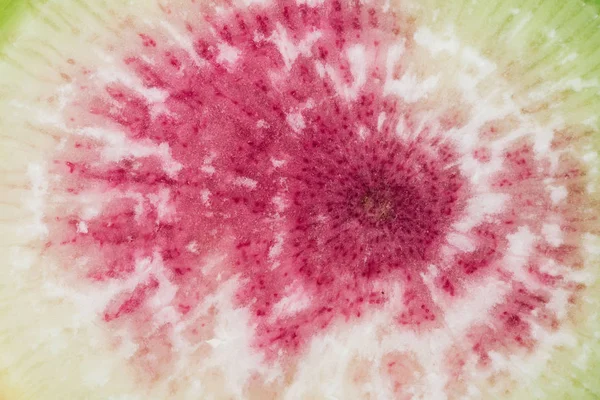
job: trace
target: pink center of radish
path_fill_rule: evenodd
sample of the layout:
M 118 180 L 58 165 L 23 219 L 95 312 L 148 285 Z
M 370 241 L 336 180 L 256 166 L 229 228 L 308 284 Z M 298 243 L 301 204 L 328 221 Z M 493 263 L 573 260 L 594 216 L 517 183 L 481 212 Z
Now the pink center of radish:
M 232 307 L 248 311 L 247 331 L 253 331 L 252 347 L 269 360 L 300 355 L 317 335 L 326 334 L 333 324 L 351 324 L 379 312 L 390 312 L 392 329 L 423 333 L 452 331 L 463 301 L 481 304 L 481 315 L 472 315 L 465 326 L 455 323 L 464 338 L 453 345 L 487 363 L 491 351 L 524 352 L 535 347 L 531 324 L 554 329 L 559 318 L 547 307 L 552 289 L 575 290 L 561 275 L 542 272 L 549 262 L 577 265 L 576 249 L 543 237 L 548 229 L 568 230 L 572 220 L 569 207 L 554 201 L 544 179 L 561 179 L 580 170 L 562 159 L 557 168 L 534 152 L 532 142 L 522 138 L 493 153 L 486 145 L 493 142 L 500 122 L 475 133 L 483 145 L 467 151 L 455 132 L 466 124 L 451 106 L 424 120 L 425 107 L 395 89 L 406 66 L 397 51 L 412 48 L 414 28 L 394 14 L 362 5 L 348 6 L 336 1 L 315 7 L 283 1 L 274 6 L 206 15 L 204 23 L 186 25 L 189 47 L 152 32 L 139 32 L 137 50 L 123 56 L 123 68 L 129 78 L 102 82 L 89 66 L 79 72 L 77 99 L 70 108 L 69 126 L 78 132 L 56 158 L 56 174 L 63 176 L 58 190 L 69 195 L 71 202 L 58 207 L 50 224 L 51 246 L 82 262 L 86 282 L 100 288 L 126 281 L 107 303 L 101 317 L 107 326 L 126 329 L 139 345 L 138 357 L 160 353 L 163 361 L 173 357 L 173 330 L 183 321 L 187 323 L 183 338 L 192 342 L 212 339 L 214 332 L 214 299 L 233 281 Z M 494 159 L 496 167 L 483 190 L 472 182 Z

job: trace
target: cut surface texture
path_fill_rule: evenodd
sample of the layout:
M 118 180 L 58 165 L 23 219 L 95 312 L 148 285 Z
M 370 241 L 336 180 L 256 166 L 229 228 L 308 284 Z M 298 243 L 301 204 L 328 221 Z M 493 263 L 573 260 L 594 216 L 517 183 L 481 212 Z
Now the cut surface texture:
M 425 399 L 600 399 L 600 328 L 598 162 L 600 91 L 600 31 L 596 7 L 575 1 L 346 1 L 328 0 L 230 1 L 217 4 L 193 1 L 64 1 L 36 2 L 22 10 L 0 50 L 1 217 L 0 344 L 0 399 Z

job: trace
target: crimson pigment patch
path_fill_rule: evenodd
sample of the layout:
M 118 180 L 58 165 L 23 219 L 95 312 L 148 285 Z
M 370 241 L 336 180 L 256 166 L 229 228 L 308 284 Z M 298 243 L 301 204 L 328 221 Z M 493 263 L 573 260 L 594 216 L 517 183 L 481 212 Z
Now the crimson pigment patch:
M 362 336 L 393 393 L 406 397 L 415 383 L 430 385 L 428 394 L 468 391 L 463 381 L 476 373 L 494 373 L 510 367 L 497 360 L 526 357 L 560 329 L 566 318 L 564 309 L 573 302 L 582 286 L 570 276 L 582 264 L 579 249 L 583 184 L 573 178 L 584 173 L 580 162 L 562 151 L 565 146 L 506 97 L 482 98 L 476 82 L 492 72 L 484 58 L 469 50 L 456 56 L 466 67 L 445 60 L 452 47 L 398 11 L 377 3 L 326 1 L 316 4 L 283 0 L 276 3 L 193 8 L 193 17 L 175 25 L 178 16 L 165 7 L 165 26 L 135 27 L 126 50 L 109 52 L 112 67 L 93 66 L 71 58 L 68 102 L 64 109 L 65 126 L 71 133 L 53 156 L 50 191 L 55 196 L 45 213 L 49 233 L 45 252 L 67 261 L 62 271 L 67 286 L 95 294 L 97 324 L 106 331 L 113 348 L 129 348 L 127 360 L 145 381 L 177 376 L 181 363 L 224 373 L 236 356 L 252 363 L 240 362 L 237 384 L 244 388 L 254 380 L 286 380 L 281 376 L 299 376 L 321 351 L 331 355 L 332 342 L 355 349 Z M 434 375 L 405 374 L 422 369 Z

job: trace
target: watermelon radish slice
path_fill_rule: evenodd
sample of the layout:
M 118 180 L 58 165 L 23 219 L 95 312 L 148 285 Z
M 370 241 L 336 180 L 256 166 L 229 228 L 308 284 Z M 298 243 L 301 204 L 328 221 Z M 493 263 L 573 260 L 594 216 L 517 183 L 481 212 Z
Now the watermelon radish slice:
M 597 184 L 600 41 L 597 7 L 574 1 L 493 2 L 292 0 L 96 2 L 48 1 L 25 5 L 4 1 L 5 32 L 0 36 L 0 131 L 2 135 L 2 204 L 3 277 L 0 281 L 0 399 L 21 399 L 600 399 L 600 288 Z

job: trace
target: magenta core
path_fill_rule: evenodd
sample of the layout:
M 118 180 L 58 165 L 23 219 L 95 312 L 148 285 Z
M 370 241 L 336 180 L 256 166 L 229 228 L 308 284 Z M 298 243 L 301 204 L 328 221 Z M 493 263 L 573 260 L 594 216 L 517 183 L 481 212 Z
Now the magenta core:
M 177 289 L 169 303 L 183 320 L 226 281 L 236 278 L 235 305 L 251 311 L 255 347 L 269 359 L 300 354 L 315 335 L 325 333 L 333 323 L 352 323 L 383 307 L 397 308 L 394 327 L 418 331 L 441 328 L 445 316 L 423 277 L 432 264 L 442 269 L 432 285 L 449 302 L 466 295 L 462 287 L 495 272 L 507 245 L 506 235 L 528 216 L 520 210 L 549 208 L 548 196 L 540 185 L 531 182 L 527 194 L 509 201 L 503 214 L 474 226 L 468 233 L 475 249 L 443 253 L 454 224 L 466 215 L 466 205 L 474 190 L 459 168 L 461 154 L 449 131 L 462 123 L 450 116 L 442 123 L 418 126 L 414 106 L 385 91 L 387 48 L 411 38 L 413 27 L 392 12 L 352 2 L 328 1 L 316 8 L 284 0 L 269 6 L 254 6 L 224 14 L 200 14 L 203 24 L 187 26 L 193 41 L 193 55 L 150 31 L 138 33 L 138 51 L 123 57 L 123 64 L 149 89 L 164 93 L 164 99 L 155 104 L 123 83 L 109 83 L 97 90 L 81 84 L 81 95 L 71 111 L 70 126 L 78 129 L 98 125 L 119 131 L 132 143 L 162 149 L 169 162 L 155 154 L 131 156 L 106 162 L 101 139 L 86 137 L 71 137 L 55 163 L 64 192 L 77 196 L 92 190 L 103 193 L 102 211 L 86 219 L 82 232 L 80 212 L 66 206 L 51 223 L 51 247 L 61 247 L 74 257 L 85 255 L 88 261 L 80 277 L 99 286 L 131 277 L 140 259 L 160 259 L 163 269 L 115 297 L 101 316 L 105 324 L 128 328 L 140 342 L 147 341 L 145 326 L 153 319 L 148 302 L 167 282 Z M 497 308 L 498 325 L 488 333 L 483 325 L 473 330 L 472 348 L 484 361 L 490 349 L 532 346 L 528 317 L 545 306 L 548 297 L 515 284 L 515 296 Z M 499 173 L 495 188 L 510 193 L 526 174 L 544 174 L 527 141 L 506 152 L 505 172 Z M 284 36 L 301 50 L 284 57 L 276 39 Z M 396 286 L 404 288 L 401 304 L 391 303 L 391 293 Z M 544 279 L 534 262 L 530 270 L 547 287 L 558 284 Z M 365 77 L 355 75 L 356 64 L 363 65 Z M 404 67 L 401 60 L 396 67 L 399 74 Z M 537 197 L 535 206 L 526 196 Z

